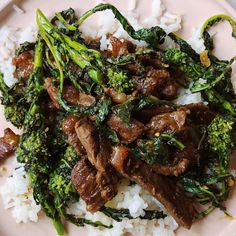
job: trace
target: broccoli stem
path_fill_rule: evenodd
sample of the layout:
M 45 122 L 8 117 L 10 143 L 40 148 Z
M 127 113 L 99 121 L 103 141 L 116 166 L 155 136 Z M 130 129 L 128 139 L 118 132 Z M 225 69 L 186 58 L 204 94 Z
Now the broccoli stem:
M 65 232 L 63 224 L 62 225 L 61 221 L 54 219 L 51 218 L 51 220 L 57 232 L 58 236 L 63 236 Z
M 230 102 L 223 96 L 221 95 L 213 89 L 208 89 L 210 90 L 205 90 L 204 93 L 206 96 L 206 97 L 210 104 L 212 104 L 218 108 L 218 109 L 226 112 L 230 114 L 235 117 L 236 115 L 236 110 L 234 105 Z
M 86 46 L 75 41 L 71 40 L 71 38 L 66 35 L 59 32 L 47 19 L 42 12 L 38 9 L 37 12 L 37 23 L 39 27 L 40 31 L 40 33 L 45 41 L 45 36 L 43 37 L 43 34 L 47 34 L 48 37 L 50 37 L 52 46 L 57 39 L 60 43 L 62 48 L 63 48 L 68 52 L 69 56 L 71 59 L 73 61 L 83 69 L 88 68 L 88 74 L 95 83 L 101 84 L 102 76 L 102 74 L 100 70 L 96 67 L 91 64 L 94 59 L 97 63 L 97 64 L 101 66 L 102 65 L 100 52 L 99 52 L 95 50 L 88 49 Z M 55 58 L 59 52 L 51 47 L 49 47 L 52 52 L 52 50 L 54 51 L 53 55 Z M 46 41 L 47 45 L 51 43 L 47 43 Z M 59 61 L 61 62 L 61 58 Z M 60 57 L 56 58 L 59 59 Z M 61 85 L 60 88 L 61 90 Z
M 38 68 L 42 68 L 43 64 L 43 42 L 42 44 L 41 40 L 38 40 L 37 44 L 35 45 L 35 49 L 34 64 L 34 69 Z
M 75 31 L 78 29 L 76 27 L 68 23 L 64 18 L 61 13 L 57 13 L 55 14 L 59 21 L 70 31 Z
M 215 15 L 206 20 L 201 29 L 201 36 L 204 37 L 204 34 L 210 27 L 223 20 L 225 20 L 229 22 L 232 28 L 232 35 L 235 39 L 236 37 L 236 23 L 234 19 L 227 15 L 221 14 L 217 14 L 219 15 Z
M 179 149 L 182 150 L 185 148 L 185 145 L 174 137 L 174 134 L 165 132 L 166 133 L 162 133 L 161 136 L 161 138 L 166 141 L 167 141 L 168 144 L 172 146 L 174 146 Z

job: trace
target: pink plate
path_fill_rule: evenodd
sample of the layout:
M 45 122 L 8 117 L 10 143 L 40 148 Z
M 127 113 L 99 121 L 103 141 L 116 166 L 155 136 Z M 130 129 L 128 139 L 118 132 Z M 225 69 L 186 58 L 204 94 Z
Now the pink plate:
M 42 1 L 38 0 L 26 0 L 22 1 L 18 0 L 19 4 L 26 13 L 21 15 L 12 10 L 11 5 L 13 1 L 10 0 L 1 0 L 0 7 L 0 26 L 7 25 L 18 27 L 25 27 L 31 25 L 35 20 L 35 11 L 38 7 L 49 16 L 55 12 L 71 7 L 76 8 L 80 13 L 92 7 L 95 1 L 91 0 L 84 1 L 82 0 L 69 0 L 65 1 L 59 0 Z M 163 0 L 169 11 L 181 14 L 183 21 L 183 30 L 179 33 L 185 38 L 190 36 L 192 27 L 199 27 L 210 16 L 221 13 L 230 15 L 236 19 L 236 12 L 223 0 Z M 230 219 L 224 216 L 222 212 L 216 210 L 209 216 L 203 220 L 195 223 L 189 231 L 181 228 L 177 232 L 177 236 L 236 236 L 236 219 Z M 9 211 L 3 209 L 2 201 L 0 198 L 0 236 L 16 236 L 20 235 L 29 236 L 40 236 L 44 235 L 51 236 L 56 235 L 55 231 L 48 218 L 42 216 L 37 224 L 32 223 L 26 224 L 16 224 Z M 227 23 L 223 23 L 215 29 L 220 33 L 216 35 L 216 55 L 221 58 L 228 59 L 236 55 L 236 42 L 231 36 L 230 28 Z M 232 191 L 227 204 L 228 210 L 232 215 L 236 216 L 236 188 Z M 150 11 L 151 4 L 147 4 L 151 0 L 139 0 L 137 11 L 143 14 L 141 16 L 147 16 Z M 68 230 L 68 235 L 73 236 L 87 236 L 85 231 L 70 224 Z M 127 5 L 127 0 L 109 0 L 109 2 L 115 5 L 124 12 Z M 5 179 L 11 174 L 11 164 L 12 160 L 8 160 L 4 165 L 7 169 L 6 173 L 2 178 L 0 175 L 0 185 L 4 183 Z M 10 126 L 4 119 L 2 106 L 0 108 L 0 136 L 5 128 Z M 89 22 L 90 26 L 96 27 L 95 22 L 92 18 Z M 232 165 L 236 170 L 236 161 Z M 6 1 L 6 5 L 2 2 Z

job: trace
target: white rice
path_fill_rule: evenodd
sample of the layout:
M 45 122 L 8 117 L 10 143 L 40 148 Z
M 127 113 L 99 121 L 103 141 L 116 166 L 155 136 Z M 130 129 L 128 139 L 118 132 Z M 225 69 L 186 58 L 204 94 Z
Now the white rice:
M 192 31 L 192 35 L 187 41 L 197 53 L 200 53 L 206 49 L 204 43 L 204 41 L 200 34 L 201 28 L 194 28 Z
M 13 72 L 15 71 L 15 67 L 12 64 L 12 60 L 14 56 L 15 50 L 19 45 L 19 44 L 24 42 L 27 41 L 33 41 L 35 40 L 36 32 L 36 28 L 30 27 L 25 28 L 23 31 L 16 28 L 5 26 L 0 29 L 0 36 L 1 34 L 0 43 L 0 70 L 4 75 L 4 80 L 8 86 L 12 86 L 16 81 L 16 80 L 13 76 Z
M 10 209 L 11 212 L 17 223 L 21 222 L 26 223 L 30 221 L 37 222 L 38 220 L 38 214 L 41 208 L 34 200 L 32 188 L 30 186 L 30 181 L 24 169 L 24 166 L 18 164 L 18 166 L 13 173 L 7 180 L 5 184 L 0 188 L 0 193 L 1 193 L 5 209 Z
M 161 1 L 162 0 L 153 0 L 151 9 L 151 17 L 146 18 L 142 23 L 139 19 L 139 14 L 135 11 L 137 3 L 136 0 L 130 0 L 128 6 L 129 10 L 127 14 L 124 14 L 127 19 L 128 19 L 129 23 L 133 26 L 136 31 L 142 28 L 150 28 L 158 25 L 162 27 L 167 33 L 174 32 L 178 31 L 181 27 L 181 16 L 176 14 L 171 13 L 165 10 L 165 7 Z M 145 42 L 132 39 L 128 34 L 123 28 L 119 22 L 114 16 L 111 10 L 107 10 L 100 13 L 96 13 L 98 17 L 99 23 L 98 30 L 93 29 L 89 28 L 85 25 L 81 25 L 80 29 L 82 30 L 83 37 L 93 37 L 91 38 L 101 37 L 101 50 L 105 50 L 109 48 L 110 42 L 109 44 L 109 39 L 103 36 L 111 32 L 115 37 L 120 38 L 127 39 L 140 47 L 144 47 L 148 45 Z M 98 0 L 95 3 L 104 3 L 104 1 Z
M 141 236 L 145 235 L 154 236 L 173 236 L 175 230 L 178 226 L 174 219 L 170 216 L 163 219 L 149 221 L 136 219 L 133 220 L 125 219 L 121 222 L 117 222 L 99 212 L 94 214 L 87 212 L 85 204 L 81 199 L 78 203 L 69 205 L 68 212 L 94 220 L 98 220 L 108 225 L 113 224 L 113 229 L 95 228 L 87 225 L 89 235 L 100 236 L 119 236 L 129 232 L 136 236 Z M 12 175 L 0 189 L 5 208 L 10 210 L 17 223 L 22 222 L 37 221 L 40 208 L 34 201 L 32 191 L 29 180 L 22 165 L 14 171 Z M 31 27 L 25 29 L 23 32 L 18 29 L 4 26 L 0 30 L 0 69 L 4 74 L 4 79 L 9 87 L 16 82 L 13 76 L 15 68 L 11 63 L 16 47 L 25 41 L 34 41 L 36 33 L 35 29 Z M 120 187 L 118 195 L 111 201 L 106 206 L 121 208 L 128 208 L 133 217 L 143 216 L 145 209 L 157 209 L 165 211 L 163 207 L 158 201 L 145 191 L 138 185 L 127 186 L 127 182 L 123 182 Z M 158 25 L 164 28 L 167 33 L 178 31 L 181 27 L 181 16 L 168 12 L 160 0 L 153 0 L 152 7 L 151 16 L 142 22 L 139 19 L 139 15 L 135 11 L 137 4 L 137 0 L 130 0 L 128 5 L 129 13 L 126 15 L 136 31 L 143 27 L 152 27 Z M 101 37 L 101 50 L 105 50 L 111 46 L 109 40 L 105 35 L 112 32 L 116 37 L 128 39 L 140 46 L 146 46 L 145 42 L 139 42 L 131 39 L 114 17 L 110 10 L 100 13 L 100 18 L 99 31 L 87 27 L 84 23 L 81 27 L 84 37 L 93 37 L 91 38 Z M 203 101 L 200 93 L 190 94 L 188 90 L 182 90 L 179 98 L 176 102 L 180 104 Z M 193 36 L 188 40 L 197 52 L 204 50 L 200 37 L 195 30 Z M 162 48 L 175 47 L 174 42 L 169 38 L 167 38 Z M 96 4 L 101 3 L 106 1 L 96 0 Z M 15 7 L 15 10 L 22 14 L 21 10 Z
M 67 213 L 74 214 L 79 217 L 85 217 L 88 219 L 95 221 L 99 220 L 108 225 L 113 225 L 113 229 L 95 228 L 87 225 L 89 235 L 94 236 L 118 236 L 122 235 L 126 233 L 131 233 L 136 236 L 150 235 L 173 236 L 174 232 L 173 231 L 177 229 L 178 226 L 174 219 L 170 216 L 166 217 L 165 219 L 153 220 L 145 220 L 135 219 L 131 220 L 127 219 L 123 219 L 122 222 L 118 222 L 106 216 L 100 212 L 93 214 L 86 211 L 86 205 L 82 199 L 78 203 L 70 204 L 68 208 Z M 106 204 L 106 206 L 115 208 L 120 209 L 128 208 L 132 217 L 138 217 L 144 215 L 144 209 L 153 209 L 162 211 L 166 213 L 164 207 L 154 198 L 150 194 L 145 191 L 138 185 L 128 186 L 128 182 L 124 180 L 118 189 L 118 193 L 116 197 L 111 201 Z

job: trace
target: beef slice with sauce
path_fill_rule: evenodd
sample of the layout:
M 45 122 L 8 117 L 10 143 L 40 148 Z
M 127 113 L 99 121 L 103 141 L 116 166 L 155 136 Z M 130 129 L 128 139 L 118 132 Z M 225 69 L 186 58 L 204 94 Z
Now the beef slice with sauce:
M 63 89 L 62 95 L 65 100 L 70 104 L 76 106 L 80 105 L 84 106 L 88 106 L 92 105 L 95 101 L 95 99 L 93 96 L 82 93 L 78 91 L 75 87 L 71 86 L 65 85 Z M 52 102 L 54 107 L 58 109 L 60 108 L 60 106 L 58 100 L 58 91 L 57 87 L 54 86 L 52 78 L 49 77 L 45 79 L 45 88 L 47 91 Z
M 64 120 L 63 120 L 62 124 L 62 128 L 63 132 L 67 135 L 68 141 L 69 144 L 74 148 L 77 153 L 77 154 L 82 155 L 80 154 L 85 154 L 85 150 L 80 141 L 78 137 L 75 129 L 75 125 L 79 120 L 79 118 L 74 115 L 70 115 Z
M 29 52 L 31 51 L 27 51 L 20 54 L 20 55 L 13 58 L 12 63 L 16 68 L 14 73 L 14 77 L 20 80 L 27 80 L 32 72 L 33 72 L 34 66 L 34 58 L 33 53 Z
M 135 75 L 133 78 L 136 83 L 137 89 L 137 91 L 143 94 L 148 95 L 156 95 L 157 91 L 157 89 L 161 87 L 168 81 L 169 81 L 169 76 L 170 78 L 169 72 L 163 69 L 158 69 L 150 68 L 145 78 L 141 77 L 137 77 Z
M 138 138 L 143 133 L 144 129 L 144 125 L 139 121 L 135 119 L 131 119 L 131 121 L 129 124 L 125 124 L 119 117 L 113 114 L 109 117 L 107 123 L 109 127 L 117 132 L 123 143 L 128 144 L 132 142 Z
M 188 104 L 184 106 L 186 109 L 190 110 L 189 118 L 194 122 L 197 124 L 204 124 L 209 125 L 214 118 L 215 118 L 217 114 L 209 109 L 210 108 L 203 103 L 201 102 L 198 103 L 194 103 Z
M 3 160 L 8 157 L 12 154 L 13 154 L 17 147 L 20 139 L 20 136 L 15 134 L 10 128 L 8 128 L 4 130 L 4 136 L 0 138 L 0 161 Z
M 75 128 L 78 137 L 81 143 L 85 149 L 89 160 L 91 164 L 95 166 L 97 170 L 101 171 L 105 171 L 108 166 L 112 151 L 112 148 L 109 142 L 102 137 L 93 123 L 88 117 L 83 117 L 85 118 L 82 118 L 76 123 Z
M 82 118 L 76 123 L 75 128 L 78 137 L 81 143 L 86 151 L 88 160 L 86 162 L 88 167 L 88 161 L 90 162 L 90 169 L 93 170 L 96 182 L 97 185 L 93 188 L 98 188 L 100 193 L 96 193 L 102 197 L 103 201 L 97 201 L 101 203 L 97 205 L 100 206 L 109 200 L 111 200 L 117 193 L 117 185 L 120 179 L 120 177 L 115 170 L 109 163 L 111 157 L 112 149 L 110 143 L 101 136 L 92 121 L 87 117 Z M 82 191 L 77 184 L 77 189 L 80 193 Z M 74 181 L 76 181 L 76 177 L 72 174 Z M 86 195 L 85 193 L 84 198 L 86 202 Z
M 187 114 L 189 114 L 189 110 L 186 108 L 181 108 L 176 111 L 159 115 L 153 117 L 150 122 L 146 125 L 146 131 L 147 135 L 151 136 L 156 134 L 157 133 L 159 134 L 165 131 L 179 132 L 180 131 L 183 129 L 186 122 Z
M 170 113 L 174 111 L 174 108 L 173 108 L 169 106 L 162 106 L 156 105 L 153 105 L 145 107 L 144 108 L 138 111 L 135 111 L 133 114 L 134 118 L 135 118 L 143 123 L 148 123 L 151 119 L 152 117 L 166 113 Z
M 168 177 L 158 174 L 153 171 L 151 166 L 148 165 L 131 154 L 127 148 L 123 146 L 119 146 L 114 149 L 114 153 L 112 158 L 111 163 L 118 172 L 125 177 L 135 182 L 141 186 L 162 203 L 167 210 L 174 218 L 179 225 L 189 229 L 191 226 L 195 216 L 195 212 L 191 198 L 187 197 L 185 193 L 173 180 Z
M 111 169 L 109 173 L 100 172 L 88 161 L 87 157 L 83 157 L 76 165 L 73 169 L 71 175 L 72 183 L 77 191 L 78 191 L 82 199 L 86 202 L 88 211 L 95 212 L 99 210 L 105 203 L 113 198 L 117 193 L 117 187 L 113 184 L 113 180 L 114 176 Z

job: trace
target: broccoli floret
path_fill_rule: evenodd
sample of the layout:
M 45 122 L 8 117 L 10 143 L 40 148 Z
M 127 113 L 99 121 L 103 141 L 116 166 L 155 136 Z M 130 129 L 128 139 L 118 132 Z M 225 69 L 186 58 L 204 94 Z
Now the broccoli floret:
M 0 78 L 1 104 L 4 105 L 4 112 L 5 118 L 18 128 L 21 128 L 23 124 L 25 116 L 27 112 L 27 108 L 26 104 L 22 105 L 20 102 L 20 97 L 22 96 L 23 98 L 23 94 L 20 94 L 17 90 L 17 85 L 10 88 L 5 84 L 2 73 L 0 73 Z
M 55 196 L 55 201 L 59 208 L 64 206 L 69 200 L 74 202 L 78 200 L 79 197 L 77 192 L 76 191 L 73 187 L 71 181 L 71 172 L 73 168 L 77 162 L 79 158 L 73 147 L 69 146 L 66 150 L 64 157 L 59 162 L 57 167 L 50 176 L 49 187 L 49 188 L 53 193 Z
M 222 161 L 223 166 L 227 167 L 229 163 L 229 157 L 235 145 L 232 138 L 232 133 L 234 126 L 235 122 L 234 119 L 226 116 L 226 117 L 220 115 L 216 117 L 208 127 L 208 142 L 212 151 L 219 155 L 219 156 Z
M 47 128 L 46 130 L 33 131 L 30 133 L 24 133 L 21 137 L 21 139 L 19 145 L 17 149 L 17 158 L 18 162 L 27 164 L 25 166 L 31 169 L 29 170 L 33 170 L 39 173 L 47 173 L 50 169 L 50 161 L 52 161 L 52 158 L 50 153 L 46 144 L 47 138 L 47 130 L 48 132 Z
M 6 120 L 10 121 L 12 124 L 18 128 L 21 128 L 23 125 L 25 116 L 27 112 L 27 108 L 19 105 L 10 105 L 8 106 L 4 106 L 4 113 Z
M 108 84 L 109 86 L 114 88 L 116 91 L 121 93 L 123 92 L 127 92 L 132 91 L 132 90 L 134 87 L 134 82 L 128 78 L 127 74 L 125 72 L 121 71 L 117 71 L 110 68 L 109 67 L 107 74 L 108 80 Z

